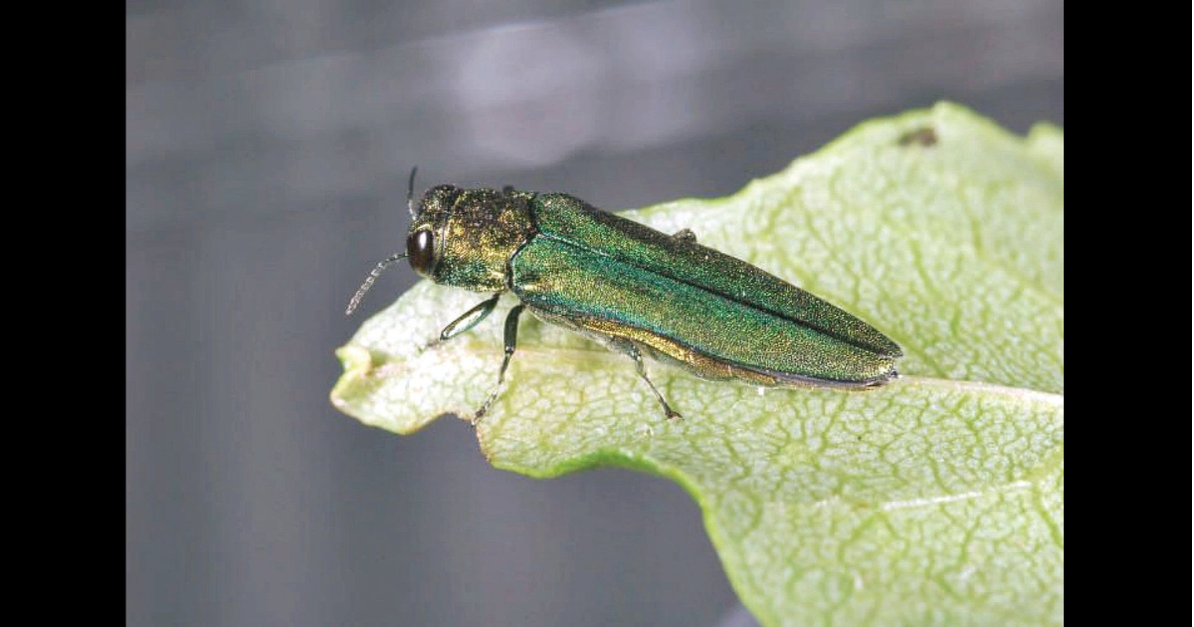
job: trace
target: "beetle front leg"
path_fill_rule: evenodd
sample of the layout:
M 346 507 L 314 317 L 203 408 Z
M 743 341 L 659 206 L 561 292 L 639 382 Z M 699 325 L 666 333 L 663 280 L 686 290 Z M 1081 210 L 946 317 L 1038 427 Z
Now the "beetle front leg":
M 519 317 L 525 308 L 525 304 L 519 304 L 511 309 L 506 318 L 504 332 L 504 358 L 499 373 L 498 381 L 483 405 L 475 414 L 471 424 L 475 427 L 477 423 L 487 412 L 499 393 L 503 382 L 505 374 L 516 348 Z
M 489 299 L 475 306 L 448 325 L 441 332 L 439 341 L 443 342 L 470 329 L 490 315 L 495 308 L 501 295 L 500 291 Z
M 492 297 L 478 304 L 450 323 L 442 330 L 438 338 L 423 346 L 420 351 L 433 347 L 471 329 L 491 314 L 494 310 L 501 296 L 500 292 Z

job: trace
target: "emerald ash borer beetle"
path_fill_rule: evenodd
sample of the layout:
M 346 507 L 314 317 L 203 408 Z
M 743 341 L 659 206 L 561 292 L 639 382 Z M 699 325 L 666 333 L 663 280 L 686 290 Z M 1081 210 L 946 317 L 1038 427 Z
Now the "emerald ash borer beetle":
M 442 184 L 427 191 L 416 209 L 413 199 L 414 173 L 412 169 L 407 198 L 412 220 L 404 252 L 380 261 L 351 300 L 346 313 L 351 314 L 384 267 L 406 257 L 416 273 L 437 283 L 493 295 L 444 327 L 438 339 L 443 342 L 472 328 L 493 312 L 502 293 L 511 292 L 521 301 L 506 316 L 504 334 L 505 353 L 496 385 L 473 420 L 481 419 L 495 400 L 516 347 L 519 317 L 526 311 L 547 322 L 588 335 L 629 356 L 670 420 L 678 416 L 647 376 L 642 357 L 670 358 L 705 378 L 739 380 L 760 385 L 805 385 L 860 389 L 879 386 L 897 377 L 895 362 L 903 353 L 897 344 L 861 319 L 748 263 L 699 244 L 688 229 L 669 235 L 594 207 L 572 195 L 513 190 L 467 189 Z

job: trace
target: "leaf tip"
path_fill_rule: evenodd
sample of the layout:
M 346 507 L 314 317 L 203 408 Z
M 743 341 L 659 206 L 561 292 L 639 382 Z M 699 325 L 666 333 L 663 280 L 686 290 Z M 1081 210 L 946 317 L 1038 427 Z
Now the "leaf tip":
M 340 361 L 344 371 L 334 386 L 330 394 L 331 403 L 338 409 L 347 413 L 353 399 L 359 397 L 365 390 L 364 384 L 368 381 L 369 375 L 374 366 L 374 359 L 370 351 L 358 345 L 349 344 L 336 349 L 335 354 Z

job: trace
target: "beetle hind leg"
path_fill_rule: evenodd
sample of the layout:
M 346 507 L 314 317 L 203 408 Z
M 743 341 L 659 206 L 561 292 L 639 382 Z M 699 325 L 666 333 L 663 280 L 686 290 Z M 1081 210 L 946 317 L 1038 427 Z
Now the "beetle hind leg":
M 697 237 L 693 231 L 688 228 L 684 228 L 672 235 L 673 238 L 682 241 L 690 243 L 694 243 L 697 241 Z
M 617 338 L 611 338 L 611 343 L 614 347 L 630 356 L 636 362 L 636 372 L 647 384 L 655 396 L 664 411 L 667 420 L 682 418 L 682 415 L 672 409 L 670 405 L 649 378 L 646 373 L 644 364 L 641 353 L 637 345 L 633 342 Z

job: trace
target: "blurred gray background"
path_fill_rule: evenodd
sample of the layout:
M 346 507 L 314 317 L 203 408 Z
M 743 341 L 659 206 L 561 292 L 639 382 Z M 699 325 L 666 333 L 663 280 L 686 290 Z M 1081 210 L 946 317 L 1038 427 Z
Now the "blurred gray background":
M 409 2 L 244 0 L 229 2 L 130 0 L 127 5 L 126 276 L 126 623 L 137 625 L 714 625 L 743 617 L 690 497 L 668 481 L 610 468 L 543 482 L 491 469 L 464 421 L 444 419 L 408 438 L 369 428 L 334 410 L 326 398 L 341 369 L 333 354 L 363 320 L 399 296 L 416 278 L 403 264 L 383 276 L 358 315 L 345 319 L 345 303 L 374 263 L 404 246 L 406 173 L 419 165 L 418 191 L 440 182 L 571 192 L 605 209 L 629 208 L 682 197 L 725 195 L 815 149 L 867 118 L 954 99 L 1021 133 L 1038 119 L 1063 124 L 1063 2 L 983 0 L 757 2 L 471 1 Z

